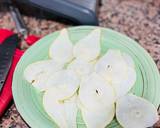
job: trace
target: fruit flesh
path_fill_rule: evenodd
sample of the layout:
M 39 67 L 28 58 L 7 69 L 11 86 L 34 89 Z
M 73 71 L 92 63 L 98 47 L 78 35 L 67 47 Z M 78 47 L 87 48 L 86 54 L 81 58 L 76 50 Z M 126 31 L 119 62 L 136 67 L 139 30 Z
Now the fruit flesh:
M 127 53 L 122 53 L 118 50 L 110 49 L 97 63 L 95 66 L 95 72 L 103 77 L 114 89 L 116 93 L 116 97 L 118 98 L 124 95 L 130 91 L 130 90 L 133 86 L 136 80 L 136 72 L 134 68 L 134 64 L 132 58 L 128 55 L 125 54 Z
M 52 60 L 41 60 L 43 61 L 38 61 L 31 64 L 27 66 L 27 67 L 24 72 L 24 78 L 36 88 L 41 91 L 45 91 L 43 90 L 47 89 L 46 82 L 48 78 L 51 74 L 53 74 L 58 71 L 62 69 L 63 67 L 64 66 Z
M 157 110 L 154 106 L 153 104 L 146 100 L 140 97 L 136 96 L 132 94 L 128 94 L 126 95 L 118 100 L 117 99 L 116 108 L 116 117 L 118 121 L 123 127 L 128 128 L 144 128 L 153 126 L 158 120 L 158 115 Z
M 54 86 L 55 87 L 63 91 L 64 89 L 66 92 L 64 98 L 65 99 L 73 95 L 77 90 L 79 88 L 80 80 L 74 71 L 67 69 L 69 70 L 62 70 L 58 72 L 57 72 L 49 77 L 46 83 L 47 86 L 50 87 Z
M 100 52 L 100 41 L 101 31 L 100 29 L 96 29 L 94 30 L 85 37 L 77 42 L 74 47 L 73 51 L 74 57 L 75 57 L 82 60 L 88 61 L 88 62 L 93 60 L 97 58 L 99 56 Z
M 73 45 L 70 39 L 69 40 L 69 36 L 68 33 L 66 29 L 62 29 L 64 30 L 61 30 L 59 35 L 56 39 L 51 45 L 49 49 L 49 56 L 54 60 L 57 62 L 64 64 L 70 62 L 73 58 Z
M 121 57 L 121 52 L 118 50 L 108 50 L 106 54 L 100 58 L 96 65 L 95 66 L 95 71 L 103 77 L 111 84 L 119 83 L 124 80 L 124 79 L 127 75 L 127 65 L 124 60 L 122 56 Z
M 94 64 L 92 63 L 87 62 L 79 59 L 74 60 L 72 63 L 71 62 L 68 66 L 68 69 L 70 69 L 76 72 L 77 75 L 81 78 L 90 74 L 93 70 L 93 68 Z
M 76 119 L 77 111 L 78 109 L 75 101 L 77 96 L 75 95 L 73 96 L 69 99 L 62 102 L 61 103 L 61 99 L 65 96 L 65 91 L 60 90 L 54 87 L 53 87 L 49 89 L 44 93 L 43 100 L 43 104 L 44 108 L 47 113 L 55 122 L 60 128 L 76 128 Z
M 93 73 L 93 74 L 83 81 L 83 83 L 81 83 L 79 91 L 79 98 L 82 103 L 85 107 L 85 108 L 90 109 L 95 109 L 93 108 L 97 109 L 101 107 L 102 106 L 104 106 L 105 107 L 110 105 L 114 103 L 115 101 L 115 96 L 114 91 L 112 87 L 112 86 L 106 84 L 105 80 L 103 80 L 100 76 L 95 73 Z
M 106 107 L 102 106 L 97 109 L 86 109 L 80 102 L 79 105 L 78 105 L 81 110 L 82 114 L 82 117 L 87 127 L 88 128 L 103 128 L 107 126 L 112 120 L 114 118 L 115 112 L 115 105 L 113 104 Z

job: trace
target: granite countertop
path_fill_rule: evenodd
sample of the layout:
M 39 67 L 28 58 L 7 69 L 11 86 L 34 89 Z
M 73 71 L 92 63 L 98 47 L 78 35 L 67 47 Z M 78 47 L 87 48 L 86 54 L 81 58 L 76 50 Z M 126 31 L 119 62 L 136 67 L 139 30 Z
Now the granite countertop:
M 147 50 L 154 60 L 160 72 L 160 0 L 103 0 L 102 5 L 99 10 L 99 15 L 98 15 L 100 23 L 100 26 L 111 28 L 115 30 L 125 34 L 139 42 L 140 45 Z M 38 35 L 43 36 L 54 31 L 59 30 L 65 27 L 72 26 L 72 24 L 68 23 L 55 21 L 51 20 L 41 19 L 35 18 L 31 16 L 26 16 L 24 15 L 23 17 L 28 28 L 30 34 L 34 34 Z M 23 120 L 16 109 L 13 100 L 10 106 L 6 112 L 0 120 L 0 128 L 27 128 L 29 127 Z M 15 26 L 11 19 L 10 15 L 6 8 L 0 5 L 0 28 L 7 28 L 16 31 Z M 160 123 L 158 122 L 155 127 L 160 127 Z

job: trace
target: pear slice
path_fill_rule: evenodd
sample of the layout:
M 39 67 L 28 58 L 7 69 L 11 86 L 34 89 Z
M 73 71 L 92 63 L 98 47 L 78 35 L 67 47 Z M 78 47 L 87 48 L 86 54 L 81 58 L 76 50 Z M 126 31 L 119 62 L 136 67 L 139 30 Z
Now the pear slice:
M 135 68 L 135 65 L 133 60 L 130 55 L 124 52 L 121 53 L 125 61 L 129 67 Z
M 117 100 L 116 107 L 116 116 L 118 121 L 123 127 L 128 128 L 145 128 L 153 126 L 158 120 L 158 115 L 157 110 L 153 104 L 146 100 L 140 97 L 136 96 L 132 94 L 128 94 L 124 96 Z
M 84 106 L 85 108 L 90 109 L 97 109 L 102 106 L 106 107 L 107 106 L 113 104 L 115 101 L 115 94 L 113 89 L 112 86 L 108 85 L 107 84 L 105 80 L 100 77 L 100 76 L 95 73 L 93 73 L 93 74 L 83 81 L 80 86 L 79 93 L 79 99 Z
M 63 67 L 63 65 L 56 62 L 52 60 L 41 60 L 43 61 L 38 61 L 31 64 L 27 66 L 25 70 L 24 71 L 24 78 L 36 88 L 41 91 L 43 91 L 47 88 L 46 83 L 47 80 L 50 74 L 54 74 L 57 71 L 61 70 Z
M 110 49 L 104 56 L 100 58 L 98 62 L 96 63 L 95 67 L 95 71 L 107 80 L 110 84 L 121 83 L 121 81 L 123 81 L 127 75 L 127 67 L 128 67 L 122 56 L 120 51 L 118 50 L 114 50 Z
M 70 70 L 62 70 L 60 71 L 59 71 L 49 77 L 46 83 L 47 86 L 50 87 L 55 86 L 55 87 L 65 91 L 66 97 L 65 95 L 64 99 L 69 97 L 73 95 L 77 90 L 79 88 L 80 80 L 74 71 Z
M 77 101 L 77 96 L 75 93 L 75 95 L 70 98 L 70 99 L 65 101 L 64 104 L 65 107 L 64 107 L 66 118 L 68 124 L 68 128 L 77 128 L 77 126 L 76 119 L 78 110 Z
M 128 67 L 128 71 L 127 76 L 122 82 L 118 84 L 114 84 L 112 85 L 116 93 L 116 98 L 121 98 L 119 97 L 123 96 L 129 92 L 133 86 L 136 81 L 136 73 L 135 69 L 134 69 L 130 67 Z
M 77 59 L 76 58 L 73 62 L 68 65 L 68 69 L 70 69 L 76 72 L 79 77 L 82 78 L 82 77 L 90 74 L 93 70 L 93 65 L 94 67 L 93 63 L 90 62 L 90 63 L 83 60 Z
M 73 96 L 69 99 L 62 102 L 61 99 L 66 95 L 65 92 L 65 91 L 60 90 L 57 88 L 53 87 L 49 89 L 44 93 L 43 100 L 43 104 L 44 108 L 47 113 L 55 122 L 60 128 L 76 128 L 76 118 L 78 107 L 77 109 L 76 100 L 76 95 Z
M 75 44 L 73 52 L 74 56 L 74 57 L 87 61 L 91 61 L 95 59 L 99 56 L 100 52 L 100 43 L 101 29 L 98 28 L 98 29 L 93 30 L 89 35 L 80 40 Z
M 69 38 L 69 37 L 68 33 L 66 29 L 64 29 L 60 31 L 60 34 L 56 39 L 51 45 L 49 49 L 49 56 L 54 60 L 61 63 L 65 63 L 70 62 L 73 58 L 73 45 Z
M 105 79 L 109 84 L 113 86 L 116 93 L 116 96 L 117 98 L 126 94 L 133 86 L 136 81 L 136 72 L 134 68 L 134 63 L 129 55 L 125 54 L 122 55 L 120 51 L 118 50 L 114 50 L 110 49 L 112 50 L 108 50 L 108 52 L 99 60 L 95 66 L 95 71 Z
M 85 123 L 87 127 L 88 128 L 104 128 L 113 120 L 115 113 L 115 107 L 113 103 L 112 105 L 105 107 L 101 106 L 101 108 L 92 110 L 93 109 L 86 109 L 81 107 L 82 116 Z

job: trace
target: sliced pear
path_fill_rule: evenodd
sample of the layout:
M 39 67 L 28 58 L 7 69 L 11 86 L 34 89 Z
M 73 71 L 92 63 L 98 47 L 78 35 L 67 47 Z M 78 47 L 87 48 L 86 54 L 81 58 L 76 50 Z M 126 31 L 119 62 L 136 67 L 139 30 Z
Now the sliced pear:
M 88 128 L 103 128 L 105 127 L 112 121 L 115 114 L 115 108 L 114 104 L 111 105 L 106 107 L 102 106 L 100 107 L 102 108 L 96 109 L 87 109 L 82 106 L 80 107 L 82 114 L 83 119 L 87 127 Z
M 123 97 L 121 97 L 118 101 L 117 99 L 116 108 L 116 116 L 119 123 L 125 128 L 145 128 L 153 126 L 158 120 L 158 115 L 157 110 L 153 104 L 146 100 L 140 97 L 136 96 L 132 94 L 128 94 Z
M 69 37 L 68 33 L 66 29 L 64 29 L 60 31 L 60 34 L 52 44 L 49 49 L 49 56 L 54 60 L 61 63 L 66 63 L 72 60 L 73 58 L 73 45 L 69 38 Z
M 131 56 L 128 54 L 124 52 L 121 53 L 124 59 L 128 66 L 133 67 L 131 68 L 135 68 L 135 65 L 133 60 Z
M 49 77 L 46 83 L 47 86 L 50 87 L 54 86 L 62 90 L 65 90 L 66 94 L 65 92 L 66 96 L 63 98 L 66 98 L 72 96 L 77 90 L 79 88 L 80 80 L 74 71 L 70 70 L 63 70 L 59 71 Z
M 63 65 L 56 62 L 52 60 L 41 60 L 43 61 L 38 61 L 27 66 L 25 70 L 24 71 L 24 78 L 36 88 L 40 90 L 40 91 L 44 91 L 47 88 L 46 83 L 47 80 L 50 74 L 54 74 L 57 71 L 61 70 L 63 66 Z
M 75 101 L 77 96 L 75 95 L 73 96 L 69 99 L 62 102 L 61 100 L 66 94 L 64 93 L 66 92 L 54 87 L 53 87 L 49 89 L 44 93 L 43 100 L 43 104 L 44 108 L 47 113 L 55 122 L 60 128 L 76 128 L 76 119 L 77 111 L 78 109 Z
M 64 108 L 67 122 L 68 126 L 68 128 L 77 128 L 76 118 L 77 116 L 78 109 L 77 105 L 77 101 L 75 100 L 77 100 L 77 96 L 76 95 L 72 96 L 68 101 L 67 99 L 64 103 L 65 107 Z
M 110 84 L 121 83 L 121 81 L 123 81 L 127 75 L 127 67 L 128 67 L 122 56 L 120 51 L 118 50 L 111 50 L 113 49 L 109 50 L 108 51 L 103 57 L 101 57 L 95 66 L 95 71 L 107 80 Z
M 126 54 L 123 55 L 125 56 L 124 58 L 119 50 L 108 50 L 108 51 L 97 63 L 95 67 L 95 71 L 103 77 L 109 84 L 113 86 L 116 93 L 116 96 L 117 98 L 126 94 L 133 86 L 136 81 L 136 72 L 134 68 L 134 63 L 132 62 L 132 58 L 130 58 L 130 56 Z
M 100 76 L 95 73 L 94 73 L 90 76 L 85 80 L 84 80 L 80 86 L 79 93 L 79 98 L 81 102 L 85 107 L 85 108 L 90 109 L 95 109 L 93 108 L 97 109 L 102 106 L 106 107 L 107 106 L 113 104 L 115 101 L 115 96 L 114 91 L 112 87 L 113 86 L 107 85 L 107 84 L 105 80 L 100 77 Z
M 136 73 L 135 69 L 134 69 L 130 67 L 128 67 L 127 77 L 120 83 L 118 84 L 112 84 L 112 86 L 113 86 L 116 93 L 116 98 L 118 98 L 122 96 L 123 96 L 129 92 L 135 83 L 136 81 Z
M 101 29 L 98 28 L 98 29 L 93 30 L 90 34 L 77 42 L 74 47 L 73 53 L 75 57 L 86 61 L 91 61 L 95 59 L 99 56 L 100 52 L 100 43 Z
M 70 69 L 76 72 L 77 74 L 80 78 L 84 76 L 89 75 L 93 70 L 93 65 L 94 67 L 93 63 L 91 63 L 78 59 L 74 60 L 70 65 L 69 63 L 68 69 Z

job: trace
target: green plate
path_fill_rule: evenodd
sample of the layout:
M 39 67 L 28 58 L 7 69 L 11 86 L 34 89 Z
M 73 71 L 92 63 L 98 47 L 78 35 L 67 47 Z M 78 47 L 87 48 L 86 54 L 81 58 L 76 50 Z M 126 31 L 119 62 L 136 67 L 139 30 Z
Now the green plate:
M 57 128 L 57 126 L 48 116 L 45 112 L 42 105 L 42 96 L 43 94 L 34 89 L 30 84 L 25 81 L 23 77 L 23 72 L 27 65 L 39 60 L 48 59 L 48 50 L 50 45 L 56 38 L 60 33 L 57 31 L 45 37 L 40 40 L 25 52 L 25 53 L 19 62 L 16 68 L 14 75 L 12 88 L 14 100 L 17 108 L 21 115 L 28 124 L 33 128 Z M 160 78 L 158 70 L 155 64 L 152 59 L 149 55 L 138 43 L 131 39 L 126 36 L 112 30 L 104 28 L 102 28 L 101 45 L 101 54 L 103 54 L 110 48 L 119 49 L 130 54 L 134 60 L 136 65 L 137 79 L 135 84 L 131 91 L 136 95 L 141 96 L 145 98 L 151 102 L 157 107 L 159 106 L 160 102 Z M 77 27 L 69 28 L 69 34 L 71 41 L 75 44 L 79 40 L 85 36 L 96 27 L 84 26 L 82 27 Z M 80 110 L 77 115 L 77 124 L 78 128 L 86 128 L 86 127 L 81 116 Z M 119 128 L 120 127 L 115 118 L 106 128 L 111 128 L 115 127 Z

